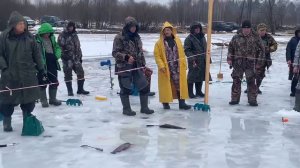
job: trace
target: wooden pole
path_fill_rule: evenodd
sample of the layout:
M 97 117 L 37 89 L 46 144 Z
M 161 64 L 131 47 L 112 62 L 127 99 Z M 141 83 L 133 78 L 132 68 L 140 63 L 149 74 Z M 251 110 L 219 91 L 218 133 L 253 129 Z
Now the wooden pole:
M 209 93 L 209 85 L 210 69 L 211 51 L 211 41 L 212 27 L 213 9 L 214 0 L 209 0 L 209 4 L 208 19 L 207 36 L 207 45 L 206 62 L 206 66 L 205 83 L 205 98 L 204 102 L 207 106 L 208 105 Z

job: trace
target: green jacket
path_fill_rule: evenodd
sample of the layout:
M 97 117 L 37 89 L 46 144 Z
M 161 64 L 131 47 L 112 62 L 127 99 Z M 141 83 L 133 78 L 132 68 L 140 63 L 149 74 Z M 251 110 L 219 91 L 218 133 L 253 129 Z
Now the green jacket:
M 37 42 L 39 47 L 41 51 L 43 64 L 44 64 L 45 69 L 47 69 L 46 62 L 46 56 L 45 47 L 44 47 L 42 35 L 45 34 L 49 33 L 50 34 L 50 38 L 54 52 L 55 57 L 56 55 L 57 63 L 58 70 L 61 70 L 60 66 L 58 61 L 61 57 L 62 52 L 60 47 L 56 41 L 54 34 L 54 31 L 52 26 L 48 23 L 43 23 L 39 29 L 37 34 L 36 37 Z
M 34 86 L 38 86 L 37 72 L 40 71 L 44 71 L 44 69 L 36 41 L 33 35 L 27 31 L 20 35 L 16 35 L 13 30 L 17 23 L 22 21 L 26 22 L 22 15 L 17 12 L 13 12 L 10 17 L 8 27 L 0 36 L 0 67 L 1 71 L 0 88 L 1 91 L 4 90 L 22 88 Z M 32 88 L 28 88 L 19 90 L 14 90 L 0 93 L 0 100 L 1 104 L 12 104 L 14 105 L 32 103 L 39 99 L 40 95 L 40 91 L 39 87 Z

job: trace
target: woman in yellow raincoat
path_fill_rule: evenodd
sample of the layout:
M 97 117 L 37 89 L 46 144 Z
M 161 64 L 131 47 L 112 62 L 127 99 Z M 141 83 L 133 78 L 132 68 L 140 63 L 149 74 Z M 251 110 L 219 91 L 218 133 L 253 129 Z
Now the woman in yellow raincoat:
M 172 26 L 169 22 L 165 22 L 161 31 L 160 38 L 156 43 L 154 51 L 155 58 L 158 68 L 158 75 L 159 95 L 160 101 L 163 105 L 164 109 L 170 109 L 169 102 L 171 102 L 178 97 L 179 103 L 179 109 L 189 110 L 191 106 L 186 104 L 184 100 L 188 98 L 187 83 L 187 78 L 186 74 L 187 64 L 183 46 L 181 40 L 177 37 L 177 33 L 176 28 Z

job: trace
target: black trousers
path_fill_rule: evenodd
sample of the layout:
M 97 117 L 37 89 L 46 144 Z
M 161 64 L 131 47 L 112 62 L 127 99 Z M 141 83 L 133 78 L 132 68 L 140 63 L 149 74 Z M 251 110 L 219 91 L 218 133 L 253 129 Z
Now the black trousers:
M 119 84 L 121 91 L 120 90 L 120 95 L 131 95 L 132 91 L 132 89 L 128 89 L 124 87 L 121 81 L 122 81 L 121 78 L 123 77 L 119 76 L 118 78 Z M 141 95 L 147 95 L 150 91 L 150 85 L 149 85 L 143 89 L 138 93 Z
M 58 82 L 58 76 L 57 78 L 58 74 L 57 69 L 58 69 L 57 65 L 57 61 L 55 56 L 54 54 L 46 53 L 46 60 L 47 72 L 47 76 L 49 80 L 50 83 L 46 83 L 40 79 L 39 78 L 39 83 L 40 85 L 47 84 L 53 83 L 49 86 L 50 89 L 54 88 L 52 89 L 57 89 L 58 85 L 59 85 Z M 44 86 L 41 88 L 45 88 L 48 86 Z M 54 83 L 56 84 L 53 84 Z
M 19 106 L 18 105 L 8 104 L 1 104 L 0 106 L 0 110 L 1 114 L 5 117 L 11 117 L 14 111 L 15 106 Z M 34 110 L 35 106 L 35 102 L 31 102 L 33 103 L 23 104 L 20 105 L 20 106 L 23 112 L 30 113 Z

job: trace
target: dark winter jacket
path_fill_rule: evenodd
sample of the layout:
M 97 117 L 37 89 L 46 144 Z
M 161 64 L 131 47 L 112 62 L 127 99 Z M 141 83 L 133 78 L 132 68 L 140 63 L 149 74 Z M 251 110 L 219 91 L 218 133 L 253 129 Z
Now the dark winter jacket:
M 54 56 L 55 56 L 57 61 L 55 62 L 57 65 L 57 70 L 61 70 L 60 66 L 58 62 L 58 61 L 61 57 L 61 49 L 59 45 L 57 43 L 54 35 L 54 31 L 52 27 L 49 23 L 45 23 L 43 24 L 42 24 L 38 31 L 38 34 L 36 35 L 36 39 L 40 50 L 42 55 L 42 58 L 45 69 L 47 69 L 46 56 L 46 52 L 44 44 L 42 35 L 45 34 L 50 34 L 50 40 L 52 44 L 52 47 L 54 52 Z
M 286 49 L 286 60 L 287 62 L 290 61 L 293 63 L 294 63 L 295 52 L 297 47 L 298 42 L 299 44 L 300 38 L 300 37 L 297 36 L 298 32 L 300 32 L 300 29 L 299 29 L 295 31 L 295 36 L 291 38 L 291 39 L 288 43 Z M 289 80 L 292 80 L 294 75 L 293 70 L 293 66 L 290 66 L 289 73 Z
M 294 62 L 294 58 L 297 45 L 300 40 L 300 37 L 297 36 L 298 32 L 300 32 L 300 29 L 295 31 L 295 36 L 291 38 L 292 39 L 288 42 L 286 50 L 286 61 L 289 61 Z
M 184 45 L 185 55 L 187 56 L 189 72 L 188 73 L 188 82 L 191 83 L 200 82 L 205 80 L 206 54 L 207 43 L 204 34 L 201 30 L 201 34 L 195 34 L 193 30 L 195 29 L 196 25 L 192 24 L 194 25 L 191 25 L 191 33 L 185 40 Z M 198 66 L 194 67 L 194 62 Z
M 22 15 L 17 12 L 13 12 L 10 17 L 9 22 L 8 28 L 1 34 L 0 39 L 0 65 L 1 73 L 0 86 L 0 90 L 13 89 L 39 85 L 38 84 L 37 75 L 37 71 L 44 71 L 41 57 L 34 36 L 26 30 L 23 34 L 17 36 L 14 32 L 14 28 L 16 24 L 22 21 L 26 22 Z M 0 93 L 0 102 L 4 104 L 25 104 L 35 102 L 39 97 L 39 88 L 33 88 Z
M 61 48 L 62 52 L 62 59 L 63 61 L 72 60 L 75 64 L 77 63 L 81 63 L 82 61 L 82 53 L 80 43 L 75 27 L 73 32 L 69 32 L 67 27 L 58 37 L 58 43 Z

